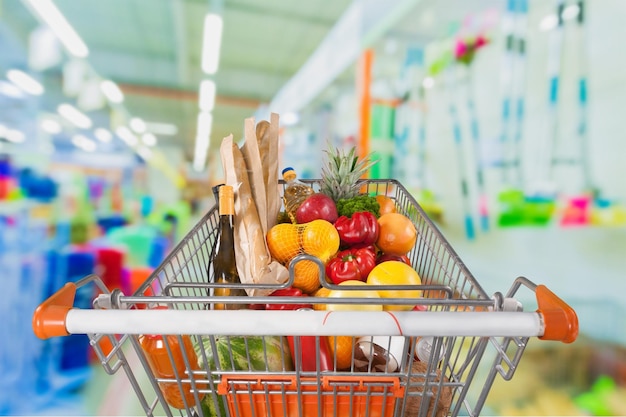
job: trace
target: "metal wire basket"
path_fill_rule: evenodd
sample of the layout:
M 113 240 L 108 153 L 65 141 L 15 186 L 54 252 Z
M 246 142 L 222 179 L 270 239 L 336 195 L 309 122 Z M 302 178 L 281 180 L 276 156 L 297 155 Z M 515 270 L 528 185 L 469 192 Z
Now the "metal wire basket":
M 487 295 L 442 234 L 400 182 L 392 180 L 364 180 L 362 192 L 371 195 L 384 194 L 394 199 L 397 211 L 410 218 L 417 230 L 417 242 L 407 256 L 423 282 L 421 286 L 392 288 L 420 290 L 421 298 L 386 298 L 380 301 L 360 297 L 333 299 L 333 303 L 350 304 L 378 303 L 400 307 L 400 311 L 260 311 L 253 309 L 222 311 L 210 309 L 213 302 L 256 304 L 303 302 L 289 297 L 213 297 L 215 286 L 211 264 L 217 240 L 218 209 L 214 207 L 207 213 L 133 295 L 125 295 L 118 290 L 109 291 L 97 276 L 90 276 L 75 284 L 71 283 L 40 305 L 32 319 L 36 335 L 43 338 L 78 333 L 87 333 L 104 370 L 111 375 L 123 368 L 146 415 L 234 416 L 408 416 L 479 415 L 496 375 L 511 379 L 530 337 L 571 342 L 578 336 L 577 313 L 545 287 L 521 277 L 515 280 L 506 294 Z M 72 308 L 76 288 L 92 283 L 98 286 L 101 294 L 94 302 L 94 309 L 84 310 Z M 526 313 L 514 297 L 521 286 L 536 293 L 538 310 Z M 157 335 L 162 351 L 160 366 L 146 352 L 144 335 Z M 290 266 L 291 280 L 278 288 L 291 285 L 295 261 L 312 260 L 320 266 L 320 284 L 330 289 L 337 288 L 324 279 L 322 262 L 306 254 L 296 257 Z M 306 302 L 318 307 L 329 302 L 325 297 L 309 297 Z M 330 365 L 324 363 L 325 348 L 334 353 Z M 347 358 L 348 367 L 339 363 L 340 353 Z M 320 182 L 313 180 L 308 182 L 317 190 Z M 155 305 L 166 306 L 166 310 L 151 308 Z M 172 391 L 177 400 L 172 404 Z

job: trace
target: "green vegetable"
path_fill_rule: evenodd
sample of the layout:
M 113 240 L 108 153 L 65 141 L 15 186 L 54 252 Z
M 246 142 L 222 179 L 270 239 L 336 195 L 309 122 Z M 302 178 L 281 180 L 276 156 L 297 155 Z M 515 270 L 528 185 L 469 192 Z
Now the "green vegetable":
M 372 212 L 377 218 L 380 217 L 380 206 L 375 197 L 364 194 L 360 195 L 346 199 L 339 199 L 336 203 L 339 216 L 345 216 L 350 217 L 357 212 Z
M 288 344 L 286 338 L 274 336 L 250 336 L 246 337 L 238 336 L 215 336 L 202 338 L 202 346 L 194 345 L 200 367 L 204 369 L 205 359 L 210 371 L 217 371 L 216 361 L 221 371 L 275 372 L 293 371 L 293 363 Z M 207 393 L 201 401 L 202 409 L 205 416 L 214 417 L 224 416 L 227 402 L 225 396 L 216 394 L 216 403 L 211 393 Z M 215 340 L 215 346 L 217 350 L 217 361 L 213 353 L 211 339 Z

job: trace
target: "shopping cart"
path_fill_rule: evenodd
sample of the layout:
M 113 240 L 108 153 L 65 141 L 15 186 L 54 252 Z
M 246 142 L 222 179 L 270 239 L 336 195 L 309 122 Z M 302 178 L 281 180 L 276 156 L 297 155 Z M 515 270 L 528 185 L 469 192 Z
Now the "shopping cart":
M 125 372 L 146 415 L 229 416 L 410 416 L 479 415 L 496 376 L 509 380 L 513 376 L 530 337 L 569 343 L 577 339 L 578 323 L 576 312 L 543 285 L 536 285 L 524 277 L 516 279 L 507 293 L 488 296 L 431 220 L 401 184 L 393 180 L 363 180 L 363 192 L 373 195 L 383 194 L 394 198 L 398 211 L 410 218 L 418 231 L 417 242 L 408 255 L 423 284 L 418 287 L 393 287 L 423 291 L 421 298 L 385 298 L 383 304 L 406 307 L 400 311 L 328 311 L 212 310 L 212 303 L 260 305 L 268 303 L 302 303 L 302 299 L 293 297 L 213 297 L 213 289 L 223 284 L 214 283 L 211 264 L 217 237 L 218 211 L 212 208 L 131 297 L 116 289 L 110 292 L 94 274 L 75 284 L 71 282 L 39 306 L 33 317 L 34 332 L 41 338 L 86 333 L 106 373 Z M 94 309 L 73 309 L 74 292 L 83 285 L 97 285 L 101 293 L 94 301 Z M 514 297 L 520 289 L 535 291 L 538 309 L 527 313 Z M 154 338 L 164 352 L 156 365 L 147 355 L 144 335 L 161 335 Z M 333 304 L 372 304 L 372 298 L 333 298 Z M 315 260 L 323 273 L 323 263 L 303 253 L 290 264 L 291 279 L 283 287 L 291 285 L 295 261 Z M 336 352 L 331 367 L 323 367 L 325 346 Z M 326 297 L 308 297 L 307 302 L 317 306 L 329 303 Z M 178 406 L 170 407 L 172 391 L 178 395 Z M 348 366 L 338 364 L 340 354 L 348 357 Z M 310 185 L 319 190 L 319 181 L 313 180 Z M 337 288 L 321 279 L 323 287 Z M 314 357 L 313 367 L 304 367 Z M 168 307 L 155 310 L 155 305 Z

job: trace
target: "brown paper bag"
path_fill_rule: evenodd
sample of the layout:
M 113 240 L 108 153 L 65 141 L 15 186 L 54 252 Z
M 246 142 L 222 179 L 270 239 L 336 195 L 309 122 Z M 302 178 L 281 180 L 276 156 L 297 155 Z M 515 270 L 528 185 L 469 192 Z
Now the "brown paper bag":
M 237 268 L 242 284 L 281 284 L 287 281 L 289 277 L 289 272 L 283 265 L 271 259 L 266 243 L 265 236 L 254 199 L 247 167 L 242 152 L 233 141 L 233 136 L 231 135 L 223 139 L 220 149 L 226 184 L 233 186 L 235 193 L 235 213 L 234 217 L 235 245 L 235 251 L 237 259 Z M 265 295 L 269 294 L 271 290 L 251 289 L 246 289 L 248 295 L 253 296 Z
M 256 206 L 259 220 L 265 237 L 268 231 L 267 212 L 266 177 L 262 161 L 262 156 L 256 134 L 254 118 L 246 118 L 244 124 L 244 135 L 245 141 L 241 149 L 247 169 L 253 200 Z
M 420 396 L 411 395 L 407 397 L 406 406 L 404 416 L 407 417 L 417 416 L 424 401 L 427 405 L 427 416 L 432 416 L 434 411 L 435 417 L 443 417 L 447 416 L 451 405 L 453 394 L 452 388 L 449 384 L 449 379 L 442 375 L 440 370 L 436 368 L 436 379 L 429 378 L 430 389 L 433 395 L 431 396 L 423 392 L 425 381 L 425 376 L 428 370 L 428 364 L 420 361 L 414 361 L 412 365 L 412 372 L 415 375 L 410 378 L 410 392 L 416 391 L 423 394 Z M 445 381 L 441 384 L 441 378 Z M 442 385 L 440 393 L 439 391 L 440 385 Z
M 270 119 L 270 125 L 267 139 L 270 144 L 264 145 L 262 139 L 261 148 L 267 145 L 269 158 L 263 162 L 264 166 L 267 171 L 267 177 L 266 181 L 267 187 L 267 206 L 268 230 L 276 224 L 282 203 L 281 197 L 282 193 L 282 186 L 278 184 L 279 176 L 279 162 L 278 158 L 279 150 L 279 117 L 277 113 L 272 113 Z

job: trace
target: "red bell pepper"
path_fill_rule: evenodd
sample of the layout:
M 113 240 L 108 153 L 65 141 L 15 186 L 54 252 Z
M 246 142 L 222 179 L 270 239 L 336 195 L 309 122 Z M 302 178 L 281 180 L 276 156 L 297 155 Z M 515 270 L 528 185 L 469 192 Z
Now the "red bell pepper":
M 298 361 L 300 364 L 299 370 L 307 372 L 317 371 L 318 367 L 318 357 L 319 359 L 319 371 L 326 371 L 333 370 L 333 356 L 330 349 L 328 340 L 326 336 L 319 336 L 319 350 L 316 341 L 317 336 L 289 336 L 287 337 L 294 365 L 295 368 Z M 298 340 L 299 348 L 296 347 L 296 339 Z
M 326 264 L 326 274 L 335 285 L 348 280 L 356 280 L 365 281 L 370 272 L 376 266 L 376 255 L 372 247 L 365 247 L 361 248 L 354 248 L 341 251 Z
M 351 217 L 343 216 L 339 217 L 334 224 L 339 234 L 341 241 L 345 246 L 364 245 L 374 244 L 378 238 L 379 234 L 379 225 L 376 216 L 370 212 L 356 212 Z
M 296 310 L 304 308 L 312 308 L 312 304 L 302 303 L 285 303 L 281 304 L 273 303 L 267 303 L 265 306 L 265 310 Z M 270 296 L 300 297 L 308 297 L 308 295 L 304 293 L 299 289 L 291 287 L 287 288 L 279 289 L 273 292 Z

